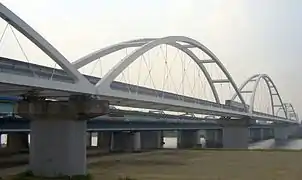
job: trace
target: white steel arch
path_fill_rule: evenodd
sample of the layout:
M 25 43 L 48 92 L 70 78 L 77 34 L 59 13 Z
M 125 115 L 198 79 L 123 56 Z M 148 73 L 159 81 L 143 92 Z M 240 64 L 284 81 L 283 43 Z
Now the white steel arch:
M 287 119 L 287 115 L 285 107 L 281 97 L 274 83 L 270 77 L 266 74 L 256 74 L 247 79 L 240 87 L 239 89 L 241 93 L 251 93 L 251 96 L 249 102 L 249 112 L 252 113 L 254 109 L 254 104 L 257 87 L 259 86 L 261 78 L 262 79 L 263 79 L 268 87 L 271 101 L 272 110 L 272 114 L 275 115 L 274 107 L 278 106 L 282 106 L 281 107 L 285 114 L 285 115 Z M 250 82 L 254 82 L 253 89 L 250 91 L 243 91 L 243 90 L 247 85 L 248 83 L 252 83 Z M 282 105 L 278 105 L 274 104 L 274 100 L 273 96 L 277 96 L 281 104 Z M 237 96 L 237 94 L 234 94 L 232 98 L 234 101 Z M 275 93 L 272 92 L 272 89 L 274 89 Z
M 52 59 L 60 66 L 64 69 L 69 76 L 72 77 L 76 84 L 78 84 L 82 86 L 93 88 L 92 84 L 75 68 L 73 66 L 64 56 L 47 41 L 38 33 L 30 26 L 6 7 L 1 3 L 0 4 L 0 17 L 4 20 L 11 25 L 26 37 L 38 47 L 46 54 Z
M 171 36 L 167 37 L 161 38 L 156 39 L 154 38 L 133 40 L 120 43 L 110 46 L 94 52 L 83 57 L 73 63 L 76 68 L 80 68 L 102 57 L 125 48 L 132 47 L 140 47 L 123 59 L 110 70 L 96 85 L 99 90 L 106 90 L 110 89 L 110 85 L 115 78 L 126 68 L 140 56 L 151 49 L 160 45 L 165 44 L 170 45 L 182 51 L 192 58 L 195 62 L 200 68 L 203 72 L 210 86 L 214 96 L 217 103 L 220 103 L 219 97 L 212 78 L 203 64 L 203 62 L 190 50 L 187 48 L 197 48 L 201 50 L 207 54 L 213 61 L 213 63 L 216 63 L 225 75 L 228 81 L 233 87 L 235 91 L 238 95 L 242 103 L 245 104 L 245 102 L 232 78 L 228 72 L 218 58 L 207 48 L 196 40 L 187 37 L 179 36 Z M 186 43 L 186 45 L 179 44 L 179 42 Z
M 147 38 L 143 39 L 139 39 L 128 41 L 118 43 L 101 49 L 93 52 L 71 63 L 75 66 L 74 67 L 78 69 L 100 58 L 110 54 L 126 48 L 135 47 L 139 47 L 153 40 L 155 40 L 155 38 Z
M 100 58 L 109 54 L 126 48 L 133 47 L 138 47 L 143 45 L 151 41 L 157 39 L 153 39 L 149 38 L 151 39 L 139 39 L 120 43 L 110 46 L 94 52 L 85 56 L 74 62 L 73 63 L 74 66 L 79 69 L 80 68 Z M 214 84 L 212 83 L 212 79 L 210 75 L 205 67 L 202 63 L 197 63 L 200 61 L 198 57 L 190 50 L 182 45 L 178 43 L 169 43 L 169 45 L 181 50 L 184 52 L 194 60 L 200 68 L 204 74 L 210 86 L 214 96 L 216 102 L 220 103 L 219 97 L 216 89 Z
M 296 112 L 295 111 L 295 110 L 292 104 L 290 103 L 284 103 L 284 107 L 285 107 L 288 118 L 291 118 L 292 114 L 294 116 L 295 120 L 299 121 L 299 118 Z

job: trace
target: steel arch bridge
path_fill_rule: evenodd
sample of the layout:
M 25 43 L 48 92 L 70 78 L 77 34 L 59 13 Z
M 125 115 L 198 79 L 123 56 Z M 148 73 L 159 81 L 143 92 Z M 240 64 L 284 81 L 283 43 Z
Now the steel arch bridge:
M 56 99 L 76 94 L 85 95 L 108 100 L 112 106 L 114 105 L 181 112 L 221 116 L 225 116 L 239 118 L 248 116 L 254 119 L 278 121 L 293 123 L 297 123 L 298 118 L 292 105 L 284 104 L 273 82 L 269 76 L 262 74 L 255 75 L 249 78 L 239 89 L 230 74 L 217 57 L 209 49 L 199 42 L 193 39 L 182 36 L 171 36 L 160 38 L 149 38 L 139 39 L 118 43 L 101 49 L 91 53 L 71 63 L 56 49 L 30 26 L 1 3 L 0 6 L 0 17 L 26 37 L 46 54 L 62 68 L 62 70 L 47 67 L 23 62 L 12 59 L 1 57 L 0 62 L 0 93 L 6 95 L 22 95 L 32 92 L 37 92 L 35 95 Z M 145 53 L 163 44 L 171 46 L 181 51 L 191 58 L 199 68 L 205 77 L 207 82 L 211 89 L 215 102 L 183 96 L 180 101 L 177 94 L 149 88 L 132 85 L 114 81 L 123 71 Z M 84 75 L 79 72 L 79 69 L 100 58 L 129 47 L 136 47 L 136 49 L 127 56 L 123 58 L 109 71 L 101 78 Z M 268 114 L 254 111 L 254 98 L 260 79 L 264 79 L 269 89 L 272 107 L 272 114 Z M 235 92 L 232 100 L 238 97 L 242 107 L 236 107 L 223 104 L 215 86 L 220 83 L 225 83 L 230 85 Z M 211 76 L 204 64 L 215 64 L 223 73 L 226 78 L 216 79 Z M 207 55 L 210 59 L 200 59 L 193 49 L 201 51 Z M 250 91 L 241 91 L 247 84 L 255 81 L 254 88 Z M 286 117 L 280 117 L 273 109 L 278 106 L 284 111 Z M 251 93 L 252 97 L 247 104 L 242 95 L 242 93 Z M 127 86 L 137 89 L 136 93 L 131 93 L 127 92 Z M 273 96 L 277 96 L 280 102 L 277 106 L 273 100 Z M 294 120 L 288 116 L 289 111 L 293 114 Z
M 281 97 L 274 83 L 270 77 L 268 75 L 264 74 L 256 74 L 247 79 L 240 87 L 239 89 L 242 95 L 243 94 L 251 94 L 249 102 L 249 107 L 248 111 L 252 113 L 254 110 L 255 98 L 258 85 L 259 87 L 260 81 L 260 80 L 264 80 L 268 88 L 269 93 L 270 97 L 272 112 L 273 115 L 277 115 L 275 113 L 275 107 L 278 107 L 284 112 L 286 117 L 288 117 L 287 115 L 287 111 L 284 103 L 283 102 Z M 248 86 L 249 83 L 253 83 L 252 89 L 248 90 L 243 90 L 244 88 Z M 276 104 L 273 97 L 276 96 L 277 96 L 278 99 L 280 104 Z M 237 94 L 234 94 L 232 98 L 234 101 L 237 96 Z

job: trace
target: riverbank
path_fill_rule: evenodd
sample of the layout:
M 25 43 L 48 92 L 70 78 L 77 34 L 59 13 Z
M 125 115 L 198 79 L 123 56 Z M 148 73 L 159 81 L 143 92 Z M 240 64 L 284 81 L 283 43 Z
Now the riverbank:
M 266 180 L 270 179 L 279 180 L 296 180 L 301 179 L 302 175 L 301 167 L 302 153 L 301 151 L 292 151 L 290 150 L 282 151 L 263 150 L 259 151 L 255 150 L 245 151 L 232 151 L 198 150 L 167 150 L 165 151 L 160 151 L 147 154 L 133 155 L 128 157 L 126 156 L 122 158 L 114 156 L 102 159 L 101 161 L 90 165 L 89 168 L 89 172 L 93 175 L 95 179 L 117 180 L 120 178 L 128 177 L 139 180 L 177 180 L 195 180 L 199 179 L 210 180 L 218 179 L 229 180 L 252 180 L 257 179 Z
M 297 180 L 302 178 L 302 172 L 300 166 L 302 151 L 294 150 L 207 150 L 184 150 L 171 149 L 151 152 L 141 153 L 123 154 L 111 156 L 97 157 L 89 161 L 88 169 L 94 180 L 116 180 L 129 178 L 135 180 L 192 180 L 197 180 L 201 179 L 208 180 L 216 180 L 220 179 L 227 180 L 252 180 L 256 179 L 265 180 L 271 179 L 278 180 Z

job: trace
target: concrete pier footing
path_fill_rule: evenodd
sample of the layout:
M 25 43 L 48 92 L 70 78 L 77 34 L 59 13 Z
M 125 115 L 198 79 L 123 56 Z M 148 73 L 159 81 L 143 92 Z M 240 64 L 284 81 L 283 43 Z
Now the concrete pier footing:
M 86 135 L 86 147 L 91 147 L 92 143 L 92 133 L 91 132 L 87 132 Z
M 222 130 L 220 129 L 208 129 L 207 131 L 206 129 L 205 136 L 206 142 L 205 146 L 208 148 L 222 148 L 223 144 L 222 146 Z
M 124 132 L 118 131 L 120 132 L 112 132 L 112 137 L 110 147 L 111 151 L 116 152 L 126 151 L 131 152 L 136 152 L 153 149 L 157 149 L 162 148 L 163 137 L 161 131 L 151 131 L 131 132 Z
M 132 136 L 133 140 L 133 152 L 140 152 L 141 150 L 141 133 L 139 132 L 135 132 L 132 134 L 133 138 Z
M 118 152 L 131 151 L 133 142 L 131 136 L 130 132 L 126 132 L 118 131 L 116 132 L 112 132 L 111 146 L 110 149 L 111 152 Z
M 87 138 L 86 129 L 86 119 L 102 115 L 108 113 L 108 102 L 104 101 L 95 100 L 80 96 L 70 97 L 69 101 L 50 101 L 38 99 L 33 99 L 20 101 L 17 106 L 17 112 L 20 116 L 31 119 L 30 126 L 31 131 L 30 140 L 30 149 L 29 168 L 33 173 L 34 175 L 48 177 L 52 177 L 66 175 L 70 176 L 75 175 L 86 175 L 86 144 Z
M 201 146 L 200 138 L 200 134 L 198 130 L 182 130 L 178 132 L 177 143 L 177 147 L 180 148 L 191 148 Z
M 62 120 L 47 121 L 31 120 L 31 134 L 30 138 L 31 142 L 30 147 L 30 169 L 35 175 L 42 176 L 58 176 L 63 174 L 68 175 L 86 174 L 86 142 L 87 138 L 86 133 L 86 121 Z
M 27 149 L 29 148 L 28 137 L 28 133 L 24 132 L 12 132 L 8 134 L 7 135 L 7 149 L 11 152 L 17 152 L 21 150 Z
M 258 128 L 256 129 L 249 129 L 249 136 L 250 142 L 255 142 L 260 141 L 264 139 L 264 129 Z
M 288 127 L 284 127 L 278 126 L 274 128 L 274 139 L 277 141 L 286 141 L 288 138 L 289 133 L 288 131 Z
M 249 140 L 249 130 L 248 128 L 250 124 L 250 122 L 249 118 L 242 118 L 244 119 L 228 120 L 223 120 L 221 121 L 223 128 L 222 136 L 223 148 L 229 148 L 242 149 L 246 149 L 248 148 Z
M 163 147 L 163 132 L 161 131 L 141 131 L 140 133 L 141 145 L 141 149 L 144 150 L 159 149 Z
M 112 135 L 112 132 L 108 131 L 103 131 L 105 132 L 98 132 L 97 135 L 98 135 L 97 138 L 98 136 L 97 141 L 97 147 L 103 150 L 108 152 L 110 151 L 110 147 Z

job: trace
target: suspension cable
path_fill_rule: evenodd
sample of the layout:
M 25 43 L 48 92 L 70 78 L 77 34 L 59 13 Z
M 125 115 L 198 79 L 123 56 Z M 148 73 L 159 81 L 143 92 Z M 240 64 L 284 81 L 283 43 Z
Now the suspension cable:
M 28 63 L 28 66 L 29 68 L 32 72 L 34 77 L 38 77 L 37 76 L 32 67 L 28 58 L 28 57 L 25 52 L 21 44 L 14 31 L 12 27 L 9 25 L 10 28 L 13 34 L 13 35 L 15 38 L 22 52 Z

